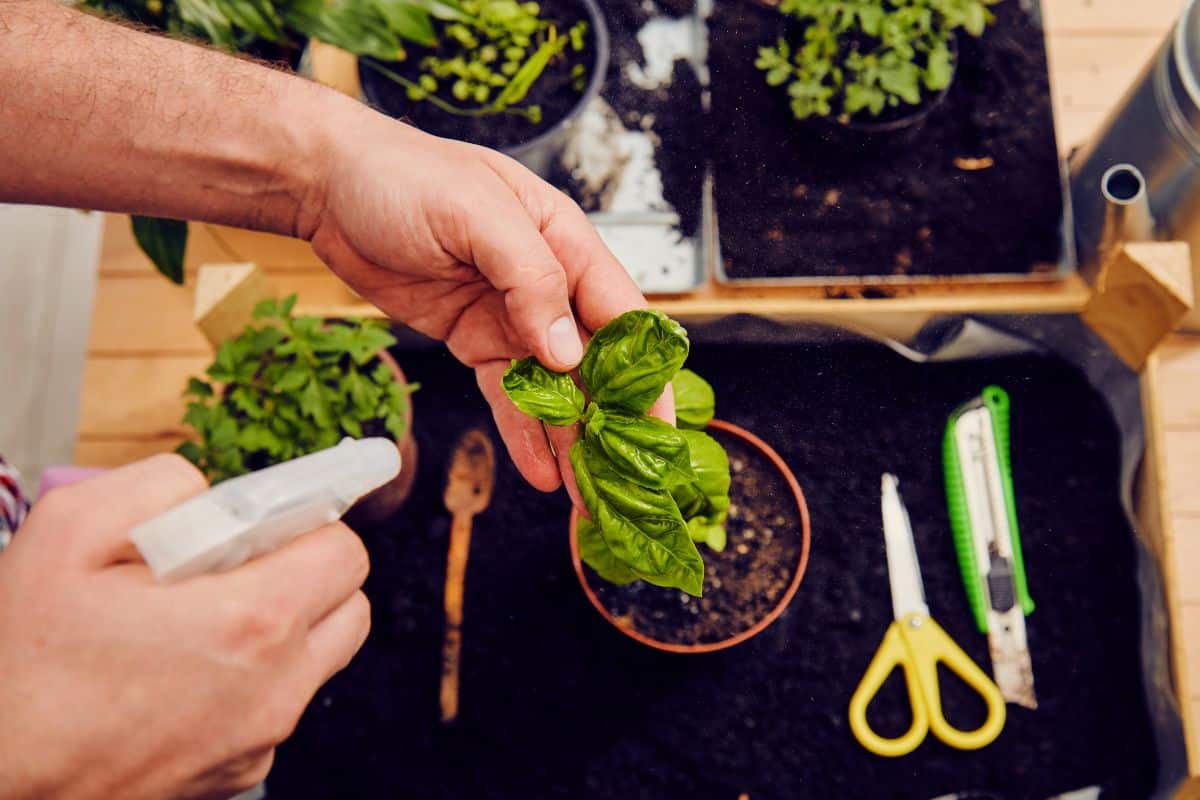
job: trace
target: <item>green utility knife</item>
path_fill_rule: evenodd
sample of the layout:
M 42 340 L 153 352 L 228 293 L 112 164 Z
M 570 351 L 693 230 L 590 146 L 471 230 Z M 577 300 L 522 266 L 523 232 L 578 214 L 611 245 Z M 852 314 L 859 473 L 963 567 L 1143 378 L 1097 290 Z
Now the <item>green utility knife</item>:
M 988 636 L 995 680 L 1006 700 L 1034 709 L 1037 705 L 1024 619 L 1035 608 L 1028 589 L 1015 508 L 1010 459 L 1009 396 L 999 386 L 988 386 L 975 398 L 958 408 L 950 418 L 942 443 L 947 500 L 957 556 L 970 606 L 978 629 Z

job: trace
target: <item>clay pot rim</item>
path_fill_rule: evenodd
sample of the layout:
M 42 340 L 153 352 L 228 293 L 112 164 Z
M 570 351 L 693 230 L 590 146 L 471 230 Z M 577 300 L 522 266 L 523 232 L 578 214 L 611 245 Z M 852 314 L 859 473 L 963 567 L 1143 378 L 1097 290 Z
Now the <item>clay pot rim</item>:
M 589 584 L 580 555 L 577 537 L 578 508 L 572 508 L 569 524 L 569 544 L 572 563 L 578 581 L 590 603 L 610 625 L 623 634 L 646 646 L 665 652 L 687 654 L 710 653 L 730 648 L 751 638 L 764 630 L 781 615 L 794 597 L 805 574 L 809 555 L 811 534 L 809 513 L 803 492 L 792 471 L 773 448 L 753 433 L 732 423 L 713 418 L 708 427 L 737 437 L 762 453 L 783 476 L 792 492 L 798 509 L 801 525 L 801 547 L 797 565 L 787 589 L 775 606 L 752 626 L 727 638 L 714 642 L 687 644 L 664 642 L 654 639 L 631 628 L 621 625 L 603 605 Z

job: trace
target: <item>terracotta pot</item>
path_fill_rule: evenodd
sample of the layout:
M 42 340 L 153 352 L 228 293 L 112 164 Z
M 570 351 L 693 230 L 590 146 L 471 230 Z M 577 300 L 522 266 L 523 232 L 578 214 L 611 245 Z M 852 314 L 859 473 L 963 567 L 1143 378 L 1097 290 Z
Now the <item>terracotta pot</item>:
M 368 525 L 382 521 L 394 515 L 401 507 L 410 495 L 414 485 L 418 467 L 418 449 L 413 433 L 413 412 L 410 401 L 405 415 L 406 427 L 405 438 L 397 444 L 401 457 L 401 469 L 399 474 L 388 483 L 359 500 L 344 516 L 351 527 Z M 379 355 L 380 360 L 389 367 L 400 384 L 407 385 L 406 376 L 394 358 L 384 350 Z
M 709 429 L 720 431 L 738 438 L 764 455 L 784 477 L 794 496 L 800 521 L 801 546 L 797 566 L 788 587 L 776 605 L 752 626 L 725 639 L 715 642 L 692 644 L 684 644 L 659 641 L 619 623 L 604 606 L 591 587 L 581 559 L 577 538 L 578 510 L 573 508 L 570 519 L 570 551 L 573 565 L 579 583 L 592 606 L 617 630 L 642 644 L 666 652 L 691 654 L 715 652 L 729 648 L 748 640 L 762 631 L 781 615 L 796 593 L 806 569 L 810 545 L 810 520 L 804 495 L 794 475 L 776 451 L 752 433 L 731 423 L 715 419 L 709 423 Z

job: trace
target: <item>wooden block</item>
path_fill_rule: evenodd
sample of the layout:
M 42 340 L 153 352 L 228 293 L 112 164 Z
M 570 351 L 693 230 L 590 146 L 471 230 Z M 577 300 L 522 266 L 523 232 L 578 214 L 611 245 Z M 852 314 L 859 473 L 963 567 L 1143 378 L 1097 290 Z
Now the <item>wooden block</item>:
M 262 271 L 252 263 L 237 264 L 205 265 L 197 275 L 193 320 L 215 350 L 223 341 L 240 335 L 253 321 L 253 309 L 262 301 L 277 296 Z
M 1052 37 L 1063 34 L 1089 34 L 1106 33 L 1112 35 L 1125 35 L 1141 33 L 1164 33 L 1173 23 L 1179 14 L 1183 4 L 1181 0 L 1139 0 L 1135 3 L 1128 0 L 1042 0 L 1041 4 L 1045 27 Z
M 310 40 L 308 52 L 312 78 L 318 82 L 335 89 L 356 99 L 362 96 L 358 73 L 357 57 L 352 54 L 337 47 L 315 40 Z
M 1127 365 L 1140 371 L 1151 353 L 1171 332 L 1192 306 L 1191 265 L 1188 246 L 1181 242 L 1140 242 L 1124 244 L 1099 270 L 1092 293 L 1081 314 L 1082 319 L 1100 336 Z

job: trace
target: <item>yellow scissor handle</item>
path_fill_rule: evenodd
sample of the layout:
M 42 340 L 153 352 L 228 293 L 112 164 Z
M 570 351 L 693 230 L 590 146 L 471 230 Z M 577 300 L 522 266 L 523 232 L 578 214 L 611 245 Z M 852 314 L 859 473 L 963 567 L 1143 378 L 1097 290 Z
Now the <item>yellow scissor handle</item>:
M 851 700 L 850 709 L 850 726 L 859 742 L 871 752 L 884 756 L 897 756 L 909 753 L 922 741 L 927 731 L 932 730 L 936 737 L 950 746 L 964 750 L 978 749 L 994 741 L 1002 730 L 1006 717 L 1006 705 L 996 685 L 954 642 L 936 622 L 921 614 L 911 614 L 892 624 Z M 866 709 L 891 671 L 898 665 L 904 670 L 914 721 L 908 732 L 894 739 L 886 739 L 877 735 L 866 722 Z M 937 669 L 939 661 L 981 696 L 987 706 L 987 717 L 980 727 L 972 731 L 963 731 L 950 725 L 943 715 Z

